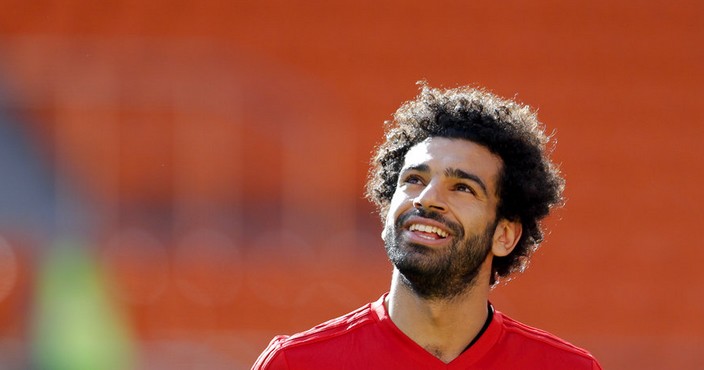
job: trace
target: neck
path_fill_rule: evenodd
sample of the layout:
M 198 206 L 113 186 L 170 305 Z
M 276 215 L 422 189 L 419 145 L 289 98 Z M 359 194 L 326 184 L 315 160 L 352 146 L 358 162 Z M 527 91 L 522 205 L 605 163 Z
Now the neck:
M 477 283 L 458 296 L 448 299 L 434 299 L 430 300 L 417 296 L 409 287 L 402 283 L 399 271 L 394 269 L 391 288 L 386 303 L 390 318 L 399 329 L 411 339 L 443 362 L 448 363 L 456 358 L 464 351 L 481 330 L 488 316 L 487 304 L 489 291 L 489 283 L 483 284 L 484 279 L 480 276 L 476 279 Z

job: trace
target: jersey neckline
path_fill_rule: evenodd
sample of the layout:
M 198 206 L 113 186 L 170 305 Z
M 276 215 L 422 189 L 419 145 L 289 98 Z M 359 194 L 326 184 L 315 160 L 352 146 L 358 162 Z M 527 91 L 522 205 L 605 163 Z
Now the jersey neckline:
M 399 347 L 406 355 L 413 356 L 417 362 L 426 366 L 434 368 L 455 369 L 462 369 L 475 363 L 487 354 L 499 339 L 502 332 L 502 324 L 503 318 L 501 313 L 493 309 L 489 302 L 490 308 L 494 311 L 490 323 L 469 348 L 460 354 L 457 358 L 446 364 L 419 345 L 402 332 L 391 319 L 384 303 L 388 292 L 370 305 L 375 319 L 387 330 L 392 333 L 396 343 Z

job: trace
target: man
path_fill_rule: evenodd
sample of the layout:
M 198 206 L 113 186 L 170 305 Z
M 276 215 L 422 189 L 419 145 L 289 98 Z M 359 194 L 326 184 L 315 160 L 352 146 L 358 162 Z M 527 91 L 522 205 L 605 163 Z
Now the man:
M 478 89 L 464 87 L 446 90 L 434 89 L 423 84 L 417 98 L 402 105 L 387 126 L 386 141 L 378 148 L 367 186 L 367 195 L 378 207 L 385 224 L 382 235 L 388 256 L 394 267 L 390 291 L 375 302 L 302 333 L 275 337 L 252 368 L 270 370 L 375 369 L 601 369 L 596 360 L 587 352 L 543 331 L 518 323 L 495 309 L 488 301 L 489 291 L 499 280 L 524 269 L 529 258 L 544 237 L 539 223 L 553 206 L 561 204 L 564 181 L 546 154 L 547 138 L 536 116 L 529 108 Z

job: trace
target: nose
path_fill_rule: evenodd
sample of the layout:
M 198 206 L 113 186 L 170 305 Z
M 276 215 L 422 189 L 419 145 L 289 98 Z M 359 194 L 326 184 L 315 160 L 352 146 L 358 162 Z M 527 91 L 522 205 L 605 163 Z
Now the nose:
M 422 208 L 431 209 L 440 212 L 444 212 L 447 208 L 444 197 L 439 186 L 431 183 L 424 187 L 424 188 L 413 201 L 413 206 L 416 208 Z

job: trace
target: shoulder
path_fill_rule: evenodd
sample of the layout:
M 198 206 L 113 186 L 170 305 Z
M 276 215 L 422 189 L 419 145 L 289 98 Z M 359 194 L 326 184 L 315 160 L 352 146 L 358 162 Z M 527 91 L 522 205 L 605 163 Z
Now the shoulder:
M 288 336 L 284 335 L 275 337 L 260 356 L 252 369 L 288 369 L 288 363 L 294 352 L 297 358 L 302 353 L 311 354 L 324 352 L 328 354 L 334 353 L 331 349 L 337 348 L 344 351 L 346 342 L 354 340 L 364 328 L 377 322 L 370 303 L 345 315 L 327 321 L 305 331 Z
M 530 357 L 531 361 L 543 362 L 540 360 L 549 361 L 558 368 L 589 369 L 601 369 L 595 358 L 586 350 L 572 344 L 567 341 L 548 332 L 522 323 L 511 318 L 503 314 L 499 313 L 503 330 L 502 340 L 505 346 L 509 346 L 512 348 L 521 348 L 522 356 Z
M 341 336 L 347 335 L 364 326 L 376 322 L 371 312 L 371 303 L 364 306 L 345 315 L 329 320 L 310 329 L 281 339 L 281 348 L 288 348 L 304 346 L 316 343 L 329 341 Z

